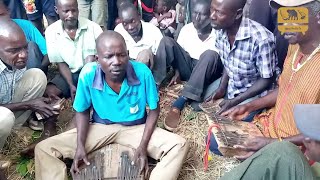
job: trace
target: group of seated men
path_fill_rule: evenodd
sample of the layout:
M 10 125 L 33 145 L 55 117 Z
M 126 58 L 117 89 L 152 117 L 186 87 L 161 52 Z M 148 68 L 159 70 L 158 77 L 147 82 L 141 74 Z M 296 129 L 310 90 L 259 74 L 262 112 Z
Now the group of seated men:
M 236 120 L 253 121 L 261 127 L 264 137 L 251 138 L 235 147 L 249 153 L 237 158 L 245 161 L 233 171 L 222 178 L 229 179 L 243 179 L 255 177 L 277 177 L 277 179 L 302 179 L 306 177 L 315 178 L 315 171 L 311 171 L 306 159 L 297 147 L 303 145 L 308 159 L 316 169 L 320 155 L 319 113 L 320 107 L 316 105 L 296 105 L 300 104 L 318 104 L 320 87 L 316 73 L 320 66 L 320 36 L 314 36 L 320 33 L 320 4 L 319 0 L 292 1 L 270 0 L 270 6 L 276 9 L 282 6 L 289 7 L 306 7 L 309 11 L 308 29 L 305 34 L 294 32 L 286 32 L 284 36 L 290 44 L 281 74 L 278 62 L 275 36 L 267 28 L 243 15 L 246 0 L 198 0 L 191 3 L 191 23 L 183 27 L 176 41 L 168 37 L 164 37 L 157 27 L 141 20 L 139 12 L 132 3 L 124 3 L 119 10 L 120 24 L 116 26 L 114 31 L 102 31 L 101 27 L 93 22 L 78 16 L 78 4 L 76 0 L 56 0 L 56 12 L 61 18 L 46 29 L 45 40 L 33 25 L 23 20 L 10 19 L 7 8 L 0 0 L 0 106 L 0 148 L 2 148 L 13 127 L 22 126 L 35 111 L 45 117 L 43 132 L 40 138 L 21 153 L 35 157 L 35 171 L 36 179 L 67 179 L 66 166 L 62 159 L 73 159 L 71 170 L 73 175 L 79 172 L 79 163 L 89 164 L 87 154 L 113 143 L 135 148 L 135 161 L 141 164 L 141 171 L 145 169 L 149 156 L 158 162 L 150 175 L 150 179 L 177 179 L 188 151 L 188 143 L 184 138 L 168 131 L 174 131 L 178 127 L 181 111 L 188 102 L 195 111 L 201 110 L 198 105 L 204 101 L 224 99 L 219 105 L 221 109 L 218 114 Z M 169 68 L 173 69 L 174 75 L 168 85 L 176 84 L 181 80 L 186 81 L 180 97 L 174 102 L 164 121 L 165 130 L 156 127 L 160 111 L 158 91 L 164 83 Z M 59 109 L 53 108 L 50 103 L 63 97 L 71 98 L 75 112 L 74 122 L 76 126 L 65 132 L 57 135 L 56 124 Z M 49 62 L 57 64 L 60 73 L 48 82 L 46 75 Z M 210 141 L 210 151 L 221 156 L 216 141 L 213 137 Z

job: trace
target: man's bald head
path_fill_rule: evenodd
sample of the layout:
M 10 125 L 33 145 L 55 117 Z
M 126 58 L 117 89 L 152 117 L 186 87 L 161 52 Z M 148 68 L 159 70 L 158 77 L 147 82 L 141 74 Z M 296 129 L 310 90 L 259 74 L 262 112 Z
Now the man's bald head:
M 227 9 L 231 10 L 232 11 L 237 11 L 239 9 L 243 9 L 247 1 L 248 0 L 219 0 L 217 1 L 221 1 Z
M 98 56 L 98 61 L 101 66 L 102 71 L 105 73 L 105 78 L 107 82 L 111 81 L 116 82 L 121 82 L 124 80 L 126 73 L 127 66 L 129 59 L 129 57 L 124 38 L 118 33 L 113 31 L 104 31 L 97 39 L 96 43 Z
M 4 17 L 0 17 L 0 39 L 2 40 L 8 38 L 12 38 L 14 39 L 18 37 L 24 37 L 25 40 L 25 38 L 24 34 L 22 30 L 15 22 L 10 19 Z
M 28 52 L 27 51 L 27 43 L 26 38 L 21 28 L 14 22 L 10 19 L 6 18 L 0 18 L 0 58 L 4 63 L 13 68 L 21 69 L 25 67 L 26 65 Z
M 101 34 L 99 36 L 96 41 L 97 50 L 98 52 L 100 48 L 107 45 L 118 44 L 122 44 L 125 49 L 126 49 L 126 44 L 124 39 L 121 34 L 120 34 L 117 32 L 109 30 L 108 30 L 106 31 L 105 31 Z

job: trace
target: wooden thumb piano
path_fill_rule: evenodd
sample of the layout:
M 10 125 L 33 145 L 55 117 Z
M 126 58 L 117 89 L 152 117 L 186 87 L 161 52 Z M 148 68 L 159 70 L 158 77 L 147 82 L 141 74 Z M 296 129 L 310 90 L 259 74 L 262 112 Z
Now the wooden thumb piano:
M 244 155 L 249 152 L 244 151 L 234 148 L 235 145 L 241 145 L 249 138 L 257 136 L 263 136 L 261 132 L 255 124 L 247 122 L 241 121 L 234 121 L 229 118 L 217 115 L 217 113 L 220 109 L 219 103 L 223 100 L 218 100 L 215 102 L 205 102 L 200 104 L 200 108 L 205 112 L 205 115 L 210 126 L 215 126 L 211 130 L 212 133 L 217 142 L 219 151 L 221 152 L 223 156 L 227 157 L 231 157 Z
M 134 152 L 135 151 L 131 148 L 117 144 L 110 144 L 88 155 L 90 160 L 90 166 L 84 166 L 80 167 L 81 171 L 73 179 L 80 180 L 144 180 L 144 174 L 139 174 L 140 166 L 137 164 L 132 163 Z

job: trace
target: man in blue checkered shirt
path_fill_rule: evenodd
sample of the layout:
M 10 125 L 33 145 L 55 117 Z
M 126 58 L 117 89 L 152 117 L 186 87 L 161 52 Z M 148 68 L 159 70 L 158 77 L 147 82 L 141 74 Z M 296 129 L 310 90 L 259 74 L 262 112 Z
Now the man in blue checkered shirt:
M 239 104 L 248 102 L 262 95 L 265 95 L 267 90 L 270 88 L 276 76 L 277 62 L 277 57 L 275 49 L 275 39 L 273 34 L 260 24 L 243 16 L 243 10 L 246 0 L 212 0 L 211 5 L 211 26 L 217 30 L 216 35 L 217 39 L 215 45 L 217 49 L 224 67 L 222 78 L 219 79 L 212 83 L 206 90 L 202 92 L 202 99 L 211 99 L 214 101 L 223 98 L 225 99 L 219 104 L 221 108 L 219 114 Z M 188 93 L 184 92 L 184 96 L 178 98 L 165 120 L 165 124 L 173 129 L 178 126 L 180 113 L 186 102 L 190 100 L 199 101 L 191 98 L 194 92 Z M 190 79 L 200 73 L 206 73 L 199 71 L 194 71 L 191 76 Z M 251 121 L 255 112 L 249 116 L 244 120 Z M 189 79 L 188 86 L 192 85 Z M 194 109 L 198 106 L 193 105 Z

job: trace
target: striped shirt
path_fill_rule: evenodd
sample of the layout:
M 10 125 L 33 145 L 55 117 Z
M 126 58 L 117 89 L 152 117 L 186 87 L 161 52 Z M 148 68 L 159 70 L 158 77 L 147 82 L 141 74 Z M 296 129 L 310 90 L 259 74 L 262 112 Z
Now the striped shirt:
M 260 78 L 271 78 L 275 74 L 277 67 L 277 58 L 275 50 L 275 39 L 272 33 L 260 24 L 247 18 L 243 18 L 238 31 L 236 35 L 234 43 L 231 48 L 226 30 L 219 30 L 216 34 L 216 46 L 221 59 L 227 72 L 229 77 L 228 88 L 228 98 L 232 99 L 238 95 L 246 91 Z M 265 90 L 262 95 L 267 93 Z
M 14 91 L 16 83 L 20 80 L 26 70 L 26 68 L 21 69 L 9 70 L 5 64 L 0 59 L 0 85 L 1 83 L 0 90 L 0 104 L 7 104 L 11 102 L 14 94 Z
M 318 76 L 320 67 L 320 51 L 309 61 L 298 70 L 292 78 L 291 85 L 289 86 L 290 79 L 293 73 L 292 66 L 293 58 L 295 53 L 298 49 L 299 45 L 290 45 L 288 50 L 288 54 L 284 64 L 284 68 L 278 82 L 279 86 L 279 90 L 277 100 L 275 107 L 264 113 L 256 117 L 256 119 L 264 128 L 264 132 L 263 132 L 265 136 L 274 138 L 294 136 L 295 135 L 300 134 L 298 130 L 294 121 L 293 112 L 293 108 L 295 104 L 320 104 L 320 77 Z M 298 54 L 295 62 L 297 62 L 299 57 L 302 53 Z

